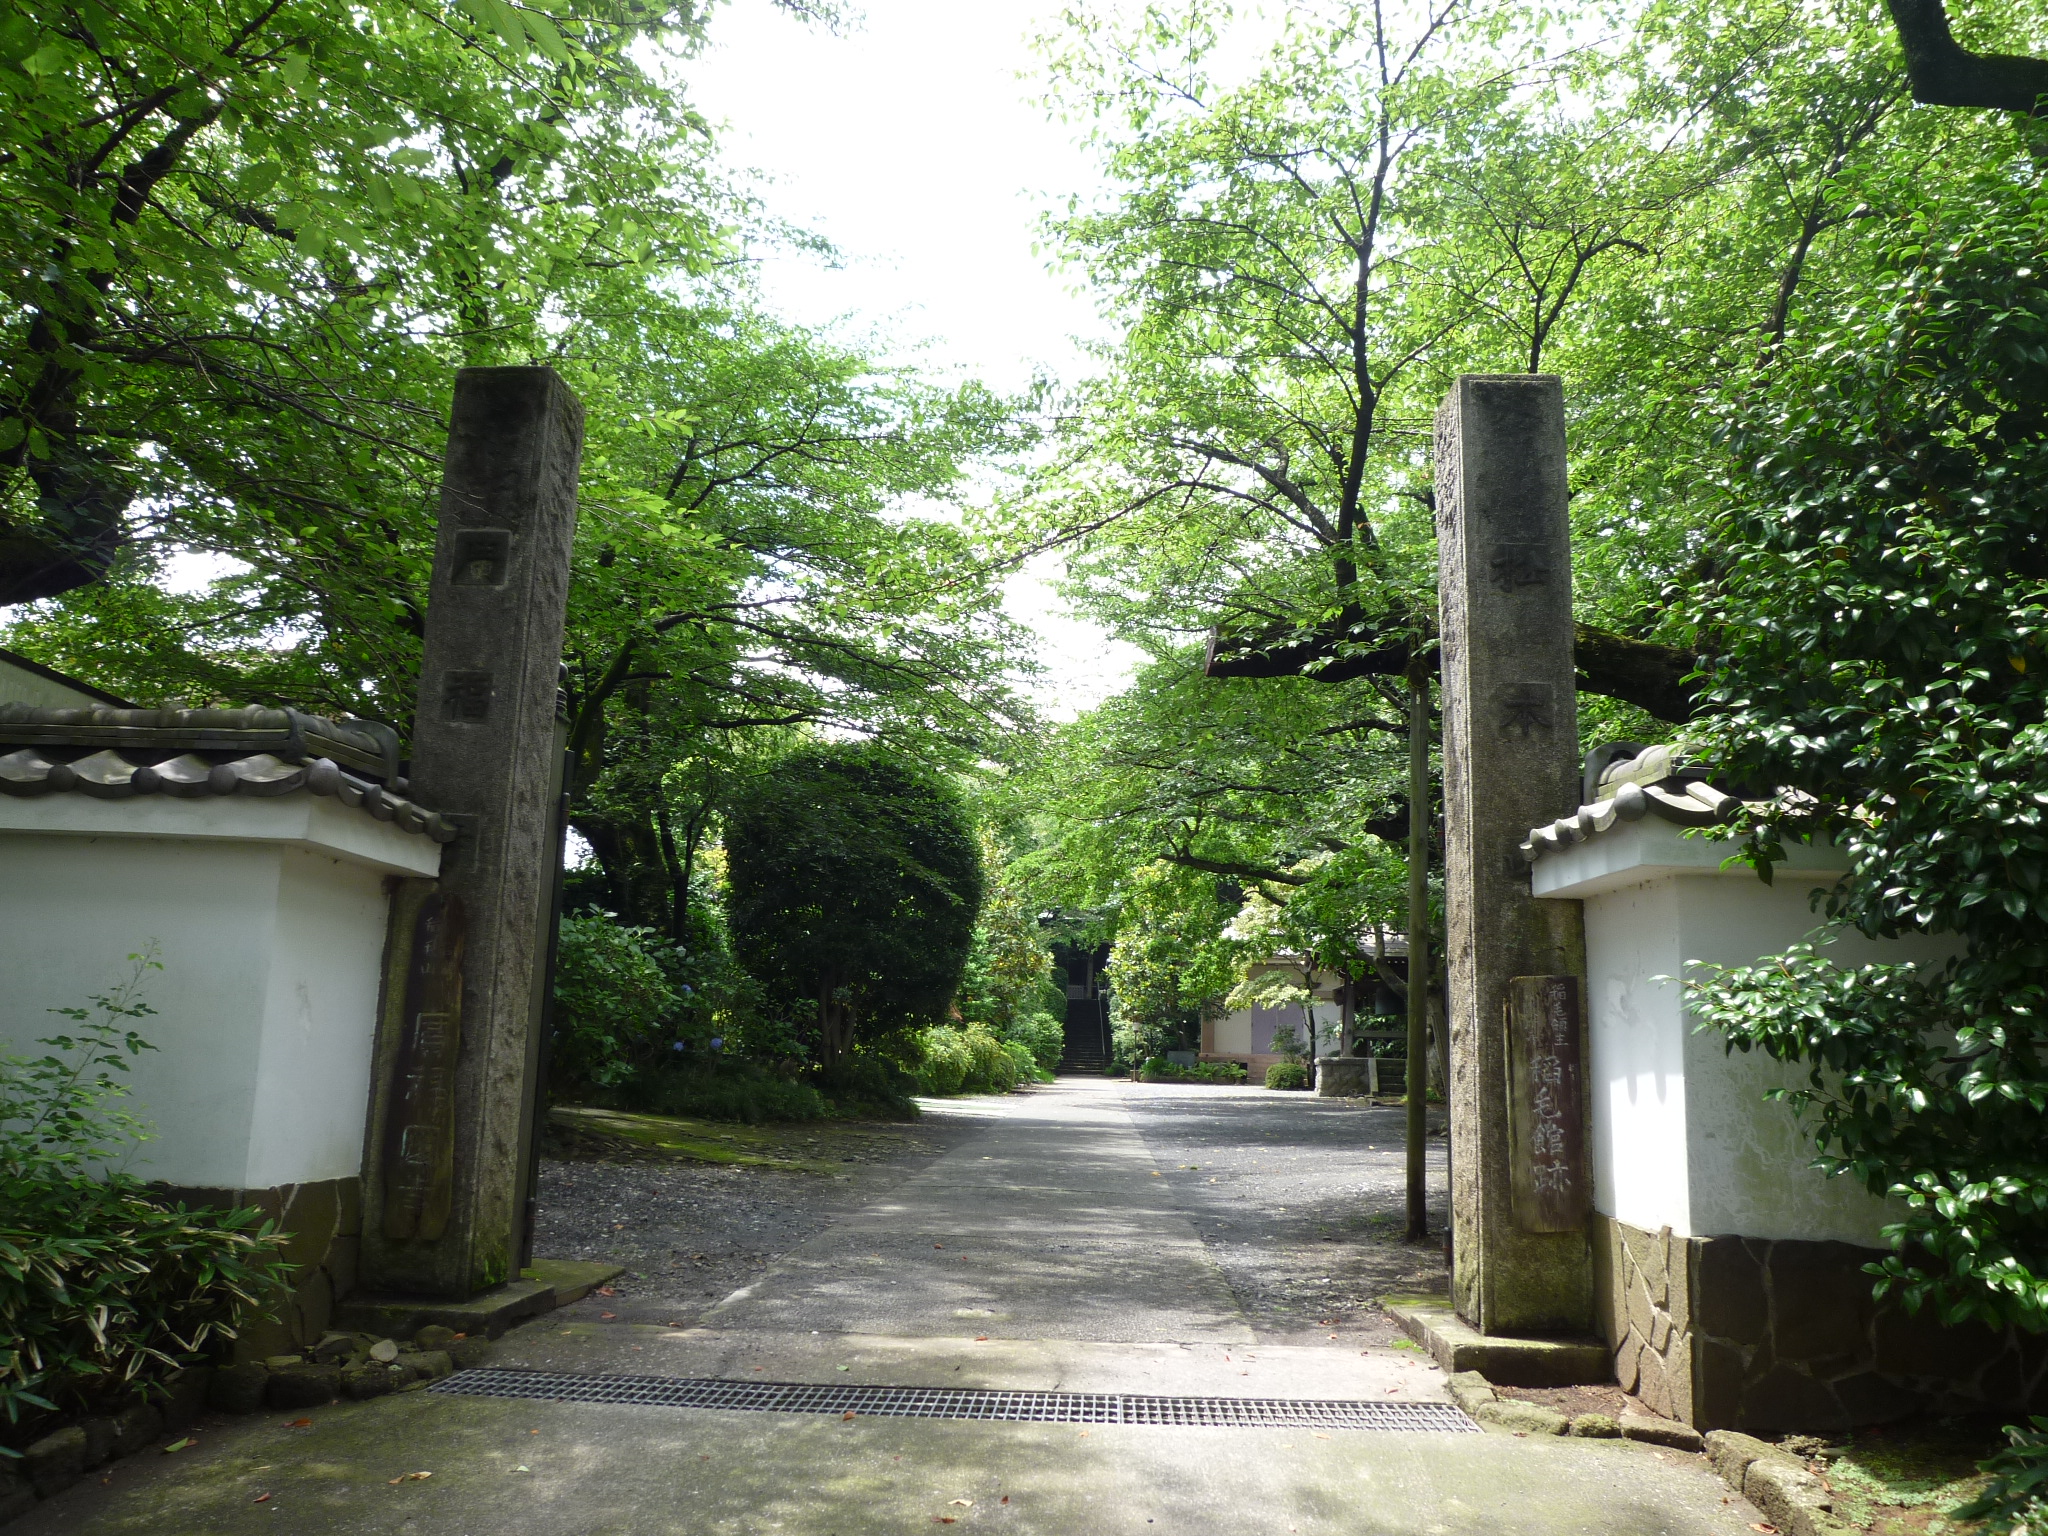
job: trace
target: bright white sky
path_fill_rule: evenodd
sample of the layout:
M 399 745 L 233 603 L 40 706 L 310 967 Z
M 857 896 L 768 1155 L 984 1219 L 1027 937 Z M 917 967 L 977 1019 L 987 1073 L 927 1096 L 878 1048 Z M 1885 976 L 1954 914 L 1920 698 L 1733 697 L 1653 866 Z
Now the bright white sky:
M 1000 390 L 1020 389 L 1039 371 L 1070 379 L 1086 364 L 1072 339 L 1101 331 L 1091 303 L 1034 253 L 1040 210 L 1098 182 L 1091 161 L 1030 97 L 1037 94 L 1028 39 L 1058 0 L 867 0 L 864 17 L 838 36 L 788 17 L 765 0 L 733 0 L 713 16 L 711 46 L 685 70 L 693 102 L 714 122 L 724 122 L 727 161 L 762 173 L 769 212 L 828 238 L 843 255 L 836 269 L 804 256 L 774 260 L 764 274 L 769 300 L 785 316 L 808 325 L 833 322 L 882 339 L 888 353 L 922 359 L 943 379 L 979 377 Z M 1041 638 L 1040 707 L 1064 719 L 1122 687 L 1140 653 L 1067 611 L 1038 569 L 1011 580 L 1005 607 Z

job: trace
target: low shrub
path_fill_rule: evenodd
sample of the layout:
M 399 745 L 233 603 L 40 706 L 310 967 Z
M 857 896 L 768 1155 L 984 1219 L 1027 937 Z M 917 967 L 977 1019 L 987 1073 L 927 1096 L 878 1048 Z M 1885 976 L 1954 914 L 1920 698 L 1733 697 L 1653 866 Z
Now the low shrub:
M 828 1103 L 816 1087 L 774 1072 L 758 1064 L 744 1061 L 694 1061 L 636 1075 L 618 1096 L 621 1107 L 657 1114 L 749 1123 L 806 1121 L 826 1117 Z
M 2032 1416 L 2030 1425 L 2008 1425 L 2004 1431 L 2010 1444 L 1981 1464 L 1980 1470 L 1990 1475 L 1986 1484 L 1970 1502 L 1952 1512 L 1952 1519 L 1982 1521 L 1987 1536 L 2020 1536 L 2039 1527 L 2041 1516 L 2048 1511 L 2048 1417 Z
M 1005 1040 L 1001 1043 L 1018 1067 L 1019 1082 L 1050 1082 L 1055 1080 L 1054 1072 L 1040 1064 L 1040 1060 L 1028 1046 L 1016 1040 Z
M 1303 1062 L 1285 1061 L 1268 1066 L 1265 1078 L 1265 1088 L 1277 1090 L 1304 1090 L 1310 1087 L 1310 1070 Z
M 1057 1019 L 1046 1013 L 1025 1013 L 1012 1020 L 1000 1035 L 1006 1042 L 1024 1047 L 1036 1069 L 1045 1075 L 1041 1080 L 1050 1080 L 1065 1052 L 1065 1026 Z
M 845 1118 L 914 1119 L 921 1113 L 913 1095 L 921 1091 L 916 1077 L 904 1066 L 873 1049 L 860 1049 L 840 1059 L 829 1072 L 822 1072 L 813 1080 L 833 1116 Z
M 102 1410 L 203 1358 L 214 1340 L 232 1338 L 239 1324 L 260 1311 L 283 1277 L 282 1234 L 256 1210 L 193 1210 L 159 1204 L 137 1180 L 117 1174 L 105 1181 L 86 1178 L 7 1180 L 0 1201 L 0 1336 L 0 1407 L 9 1422 L 0 1436 L 25 1443 L 37 1435 L 39 1418 Z
M 960 1031 L 948 1028 L 933 1028 L 920 1032 L 921 1059 L 915 1073 L 920 1092 L 930 1096 L 950 1096 L 960 1093 L 974 1062 Z
M 662 940 L 652 929 L 622 925 L 608 913 L 565 916 L 560 925 L 555 990 L 555 1024 L 549 1076 L 557 1088 L 618 1087 L 641 1068 L 655 1065 L 665 1042 L 665 1026 L 680 1000 L 661 963 Z
M 255 1210 L 191 1210 L 164 1203 L 123 1167 L 149 1133 L 117 1105 L 126 1092 L 116 1077 L 148 1046 L 132 1023 L 154 1011 L 141 1001 L 141 981 L 156 964 L 152 952 L 130 957 L 133 970 L 121 986 L 85 1007 L 54 1010 L 75 1022 L 75 1032 L 43 1038 L 51 1053 L 35 1058 L 0 1057 L 0 1415 L 0 1449 L 36 1438 L 47 1418 L 100 1410 L 159 1385 L 166 1375 L 198 1360 L 281 1293 L 283 1236 Z
M 1218 1085 L 1241 1085 L 1247 1081 L 1247 1070 L 1242 1064 L 1233 1062 L 1199 1062 L 1190 1066 L 1173 1063 L 1161 1056 L 1145 1062 L 1140 1072 L 1140 1080 L 1146 1082 L 1179 1082 Z
M 934 1096 L 947 1096 L 965 1093 L 1008 1093 L 1028 1076 L 1035 1076 L 1035 1063 L 1027 1048 L 999 1040 L 981 1025 L 964 1027 L 936 1026 L 917 1033 L 921 1056 L 915 1075 L 921 1092 Z

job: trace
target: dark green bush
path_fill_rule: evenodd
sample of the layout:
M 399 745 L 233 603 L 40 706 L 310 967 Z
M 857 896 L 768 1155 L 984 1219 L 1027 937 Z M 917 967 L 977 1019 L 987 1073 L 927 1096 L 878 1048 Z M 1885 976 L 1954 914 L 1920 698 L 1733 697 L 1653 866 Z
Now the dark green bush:
M 658 1114 L 755 1123 L 818 1119 L 829 1113 L 826 1101 L 816 1088 L 748 1062 L 692 1061 L 635 1075 L 619 1094 L 622 1107 Z
M 1139 1080 L 1147 1082 L 1178 1082 L 1220 1085 L 1241 1085 L 1247 1081 L 1247 1070 L 1242 1064 L 1231 1062 L 1200 1062 L 1187 1066 L 1173 1063 L 1163 1057 L 1154 1057 L 1143 1064 Z
M 835 1116 L 850 1118 L 913 1119 L 921 1114 L 913 1096 L 919 1091 L 917 1081 L 903 1063 L 877 1049 L 855 1049 L 812 1078 Z
M 1267 1070 L 1265 1078 L 1265 1088 L 1279 1090 L 1304 1090 L 1310 1087 L 1310 1073 L 1306 1064 L 1296 1061 L 1286 1061 L 1272 1064 Z
M 0 1442 L 34 1439 L 38 1420 L 114 1404 L 192 1362 L 258 1312 L 282 1276 L 281 1237 L 255 1210 L 193 1211 L 161 1203 L 137 1178 L 118 1170 L 148 1133 L 118 1106 L 129 1058 L 149 1048 L 131 1024 L 152 1012 L 140 999 L 142 977 L 157 964 L 146 954 L 130 957 L 133 968 L 123 985 L 84 1008 L 55 1010 L 75 1022 L 75 1032 L 43 1038 L 51 1053 L 37 1058 L 0 1057 L 0 1411 L 7 1421 Z
M 680 1001 L 655 952 L 664 942 L 650 929 L 619 924 L 611 914 L 599 912 L 562 918 L 555 987 L 555 1023 L 550 1078 L 559 1088 L 611 1087 L 622 1083 L 639 1068 L 653 1065 L 666 1040 L 663 1026 Z

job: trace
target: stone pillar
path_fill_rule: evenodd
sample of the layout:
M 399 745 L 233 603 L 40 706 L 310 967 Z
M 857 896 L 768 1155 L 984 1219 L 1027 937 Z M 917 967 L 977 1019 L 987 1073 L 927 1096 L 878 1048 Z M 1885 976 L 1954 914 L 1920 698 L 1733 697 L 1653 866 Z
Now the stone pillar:
M 1583 1221 L 1566 1231 L 1536 1230 L 1559 1222 L 1529 1220 L 1528 1185 L 1518 1221 L 1515 1143 L 1507 1014 L 1513 978 L 1584 975 L 1584 930 L 1578 903 L 1534 900 L 1520 845 L 1531 828 L 1574 811 L 1579 787 L 1563 397 L 1556 375 L 1459 377 L 1436 418 L 1436 449 L 1446 841 L 1454 1306 L 1464 1320 L 1486 1334 L 1590 1333 L 1593 1297 L 1589 1244 Z M 1584 1126 L 1584 1089 L 1575 1108 Z
M 420 950 L 387 968 L 386 1015 L 365 1193 L 363 1282 L 371 1291 L 450 1298 L 471 1297 L 514 1276 L 539 1046 L 536 1003 L 555 857 L 556 705 L 582 438 L 582 406 L 559 377 L 546 367 L 465 368 L 456 379 L 412 748 L 411 794 L 459 824 L 461 834 L 444 852 L 438 891 L 413 926 L 394 922 L 394 946 Z

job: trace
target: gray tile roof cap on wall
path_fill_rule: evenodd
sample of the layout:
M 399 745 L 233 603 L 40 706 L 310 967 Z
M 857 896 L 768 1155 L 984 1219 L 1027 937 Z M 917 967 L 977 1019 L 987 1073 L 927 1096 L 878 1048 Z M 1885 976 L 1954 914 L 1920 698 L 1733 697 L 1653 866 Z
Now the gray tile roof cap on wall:
M 397 734 L 388 725 L 350 717 L 337 721 L 286 707 L 155 709 L 102 707 L 60 708 L 0 702 L 0 745 L 162 749 L 199 751 L 268 752 L 295 764 L 323 755 L 356 774 L 383 782 L 402 794 Z
M 110 801 L 147 793 L 187 799 L 235 793 L 273 797 L 303 791 L 327 797 L 445 845 L 458 836 L 456 823 L 405 798 L 406 781 L 398 774 L 397 737 L 388 726 L 352 719 L 338 722 L 288 709 L 57 709 L 0 704 L 0 794 L 19 797 L 72 792 Z
M 1546 854 L 1582 842 L 1620 822 L 1635 822 L 1652 815 L 1684 827 L 1704 827 L 1728 821 L 1743 803 L 1742 799 L 1709 784 L 1710 770 L 1701 764 L 1686 762 L 1684 745 L 1645 746 L 1626 742 L 1596 746 L 1586 757 L 1582 805 L 1575 814 L 1534 829 L 1520 846 L 1525 859 L 1532 864 Z

